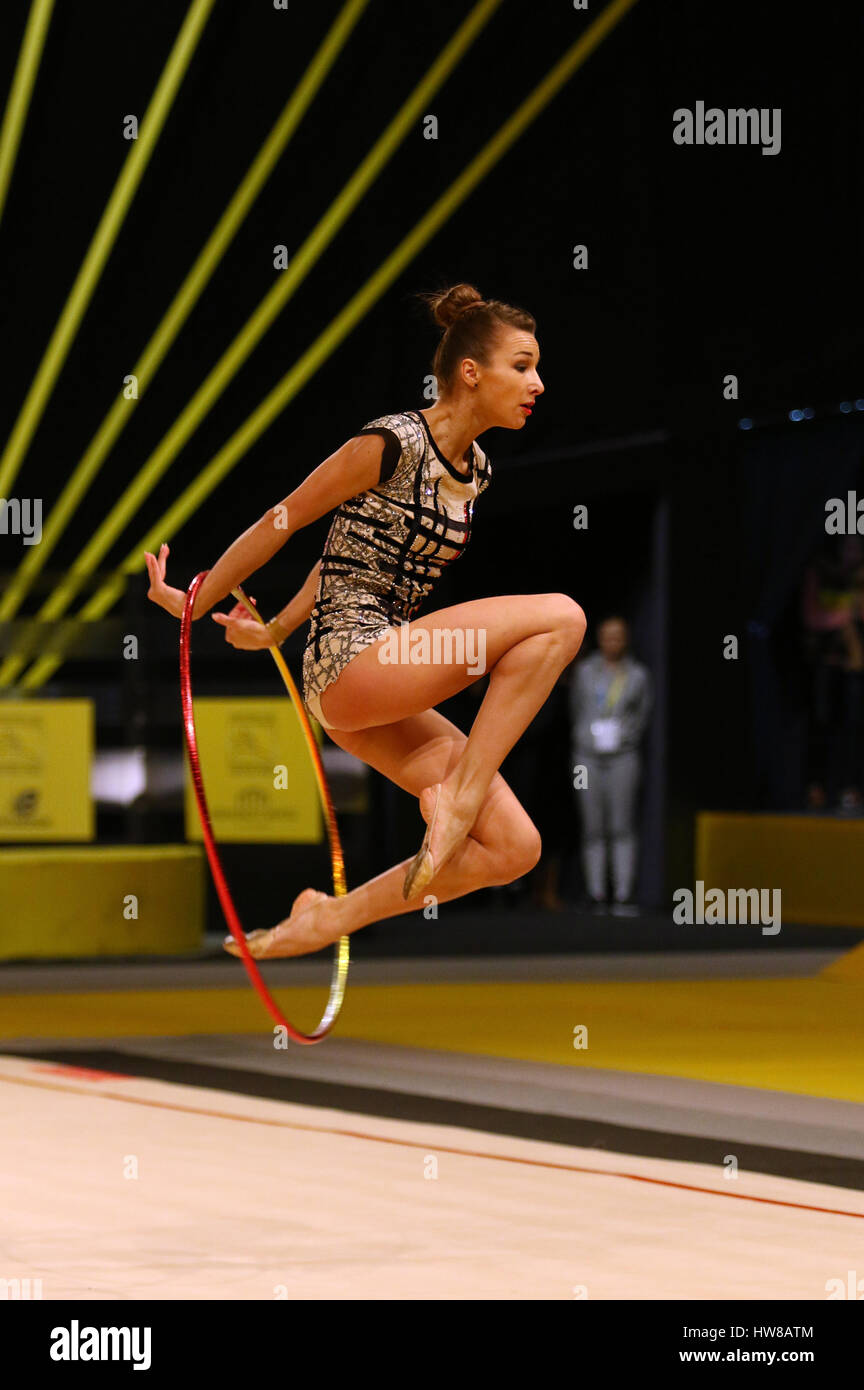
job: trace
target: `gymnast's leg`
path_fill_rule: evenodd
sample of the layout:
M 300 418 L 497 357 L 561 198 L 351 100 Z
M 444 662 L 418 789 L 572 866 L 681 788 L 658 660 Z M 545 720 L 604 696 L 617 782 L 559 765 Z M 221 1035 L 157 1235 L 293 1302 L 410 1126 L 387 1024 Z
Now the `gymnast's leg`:
M 392 725 L 434 707 L 489 672 L 488 688 L 467 739 L 440 782 L 440 801 L 428 845 L 434 869 L 424 868 L 424 883 L 435 876 L 474 825 L 498 768 L 543 704 L 559 676 L 579 650 L 586 626 L 583 610 L 565 594 L 513 595 L 473 601 L 433 612 L 408 624 L 406 651 L 411 651 L 415 638 L 425 639 L 432 650 L 443 650 L 442 635 L 463 632 L 462 654 L 482 644 L 484 667 L 465 659 L 445 659 L 415 663 L 412 658 L 382 665 L 387 645 L 381 641 L 360 652 L 321 695 L 321 709 L 332 731 L 369 731 L 380 725 Z M 435 781 L 422 790 L 419 806 L 429 825 L 435 800 Z
M 248 939 L 250 951 L 259 959 L 303 954 L 317 950 L 370 923 L 422 908 L 431 894 L 439 904 L 482 888 L 510 882 L 531 870 L 540 858 L 541 843 L 538 831 L 500 774 L 496 771 L 469 833 L 436 877 L 433 885 L 405 900 L 402 890 L 407 860 L 339 898 L 305 889 L 296 901 L 290 917 L 269 932 L 251 933 Z M 430 710 L 395 723 L 353 733 L 329 731 L 334 741 L 416 797 L 432 783 L 444 781 L 463 758 L 467 737 L 438 711 Z M 233 938 L 226 939 L 226 948 L 233 954 L 240 955 Z

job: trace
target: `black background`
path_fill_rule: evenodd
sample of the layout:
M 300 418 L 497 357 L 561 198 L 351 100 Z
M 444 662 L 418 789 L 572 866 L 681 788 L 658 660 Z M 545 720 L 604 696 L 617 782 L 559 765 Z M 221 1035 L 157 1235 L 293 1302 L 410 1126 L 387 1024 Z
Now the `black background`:
M 823 528 L 825 500 L 813 478 L 826 461 L 861 457 L 864 414 L 837 415 L 839 402 L 864 397 L 861 345 L 862 141 L 860 6 L 796 7 L 766 1 L 712 6 L 640 1 L 564 87 L 185 526 L 173 536 L 168 580 L 182 586 L 370 418 L 431 403 L 421 394 L 438 333 L 410 297 L 418 290 L 463 280 L 535 314 L 546 393 L 524 430 L 483 436 L 497 475 L 477 515 L 470 553 L 441 585 L 440 603 L 486 594 L 562 590 L 580 600 L 592 621 L 614 607 L 637 610 L 664 517 L 663 641 L 655 612 L 635 633 L 661 689 L 669 873 L 682 881 L 696 808 L 764 805 L 750 695 L 747 635 L 779 549 Z M 339 9 L 327 0 L 275 10 L 269 0 L 218 0 L 19 475 L 14 495 L 43 497 L 46 515 Z M 124 116 L 142 116 L 187 9 L 180 2 L 133 6 L 62 0 L 55 8 L 0 230 L 0 305 L 3 347 L 0 438 L 7 438 L 125 157 Z M 298 247 L 468 12 L 468 4 L 409 5 L 373 0 L 22 609 L 32 615 L 274 282 L 273 246 Z M 425 140 L 420 120 L 107 557 L 102 575 L 120 561 L 595 17 L 564 0 L 505 1 L 427 109 L 439 118 L 438 140 Z M 151 739 L 178 742 L 175 627 L 145 603 L 144 563 L 122 610 L 143 634 Z M 674 110 L 705 106 L 782 108 L 782 148 L 775 157 L 749 146 L 680 147 L 671 140 Z M 229 652 L 217 631 L 197 632 L 203 690 L 273 691 L 266 659 Z M 288 600 L 320 553 L 326 522 L 297 537 L 249 587 L 268 612 Z M 44 693 L 111 690 L 125 677 L 115 661 L 68 661 Z M 0 11 L 0 91 L 8 91 L 30 5 L 7 0 Z M 0 537 L 0 583 L 21 558 L 17 538 Z M 779 624 L 796 599 L 788 580 L 770 615 Z M 723 637 L 740 635 L 741 661 L 723 661 Z M 573 532 L 572 509 L 589 504 L 589 532 Z M 790 425 L 787 410 L 810 404 L 814 420 Z M 107 732 L 124 721 L 108 701 L 100 715 Z M 738 376 L 740 399 L 723 399 L 725 374 Z M 588 245 L 589 269 L 573 269 L 575 244 Z M 797 514 L 789 490 L 810 501 Z

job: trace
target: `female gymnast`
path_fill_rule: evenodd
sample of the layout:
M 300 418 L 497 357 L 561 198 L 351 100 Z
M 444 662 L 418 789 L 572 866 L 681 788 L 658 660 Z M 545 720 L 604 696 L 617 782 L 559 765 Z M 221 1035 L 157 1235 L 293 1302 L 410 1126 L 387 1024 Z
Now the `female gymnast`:
M 302 669 L 304 704 L 336 743 L 418 798 L 427 833 L 416 856 L 340 897 L 307 888 L 295 900 L 289 917 L 270 930 L 252 931 L 247 938 L 250 953 L 259 959 L 312 953 L 367 924 L 422 907 L 428 885 L 439 903 L 522 877 L 539 861 L 540 834 L 498 770 L 580 647 L 587 622 L 580 606 L 563 593 L 512 595 L 471 601 L 415 617 L 445 565 L 460 555 L 469 540 L 475 499 L 488 487 L 492 467 L 475 437 L 492 427 L 522 430 L 542 391 L 535 320 L 522 310 L 481 296 L 474 286 L 459 284 L 443 292 L 420 294 L 443 332 L 432 363 L 440 394 L 431 409 L 382 415 L 359 431 L 229 547 L 201 584 L 193 617 L 199 618 L 275 555 L 290 535 L 336 509 L 322 556 L 293 600 L 264 628 L 238 604 L 228 613 L 212 613 L 231 646 L 248 651 L 281 644 L 303 622 L 311 620 Z M 488 687 L 467 737 L 434 707 L 489 673 Z M 165 583 L 168 545 L 156 556 L 146 553 L 150 599 L 178 618 L 186 595 Z M 519 537 L 516 527 L 501 541 L 502 562 Z M 240 955 L 229 935 L 225 950 Z

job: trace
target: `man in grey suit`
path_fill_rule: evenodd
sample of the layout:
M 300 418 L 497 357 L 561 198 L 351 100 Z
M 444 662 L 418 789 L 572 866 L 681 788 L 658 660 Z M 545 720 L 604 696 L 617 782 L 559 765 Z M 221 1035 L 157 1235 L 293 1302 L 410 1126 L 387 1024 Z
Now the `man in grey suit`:
M 607 618 L 597 629 L 597 651 L 574 666 L 570 684 L 570 703 L 575 762 L 574 783 L 583 826 L 583 867 L 588 897 L 598 906 L 606 901 L 610 858 L 615 913 L 625 914 L 637 911 L 631 904 L 637 865 L 636 803 L 641 771 L 640 743 L 649 719 L 652 702 L 652 685 L 649 671 L 629 654 L 629 627 L 624 619 L 618 616 Z

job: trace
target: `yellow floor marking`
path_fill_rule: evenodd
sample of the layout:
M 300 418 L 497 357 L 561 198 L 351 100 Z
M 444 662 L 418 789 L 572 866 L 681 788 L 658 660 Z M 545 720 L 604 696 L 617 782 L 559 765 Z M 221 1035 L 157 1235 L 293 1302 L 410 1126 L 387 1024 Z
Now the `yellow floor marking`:
M 860 986 L 819 979 L 737 981 L 413 984 L 349 986 L 336 1037 L 542 1062 L 690 1078 L 864 1102 L 864 1014 Z M 0 1038 L 104 1038 L 225 1033 L 272 1034 L 273 1024 L 249 987 L 226 989 L 0 996 Z M 273 991 L 282 1008 L 297 1027 L 308 1028 L 317 1020 L 327 995 L 324 989 L 303 986 Z M 574 1029 L 587 1027 L 587 1048 L 574 1048 Z
M 821 971 L 819 978 L 828 980 L 862 984 L 864 980 L 864 944 L 859 944 L 836 959 Z

